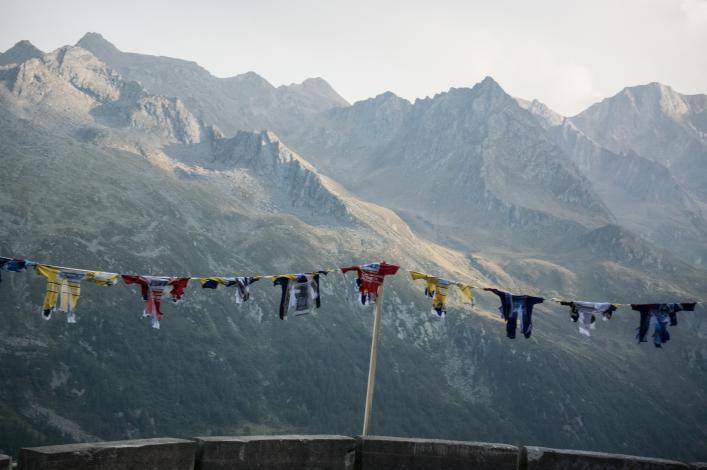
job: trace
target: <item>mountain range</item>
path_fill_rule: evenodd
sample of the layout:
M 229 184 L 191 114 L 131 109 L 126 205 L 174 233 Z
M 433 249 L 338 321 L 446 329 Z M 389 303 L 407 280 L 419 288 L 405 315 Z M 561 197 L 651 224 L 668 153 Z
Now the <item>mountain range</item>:
M 328 268 L 381 259 L 480 286 L 498 286 L 518 293 L 628 303 L 705 298 L 705 198 L 703 191 L 707 121 L 706 96 L 684 96 L 659 83 L 629 88 L 573 117 L 563 117 L 541 103 L 511 97 L 490 76 L 471 88 L 457 88 L 412 103 L 389 92 L 351 105 L 320 77 L 277 88 L 253 72 L 219 79 L 192 61 L 122 52 L 97 33 L 88 33 L 75 44 L 45 54 L 24 40 L 0 56 L 0 161 L 4 182 L 0 198 L 0 255 L 124 273 L 203 275 L 228 274 L 270 274 Z M 278 319 L 279 291 L 263 279 L 252 286 L 252 300 L 236 307 L 228 292 L 189 288 L 183 305 L 165 305 L 166 317 L 159 332 L 139 319 L 142 307 L 138 292 L 126 286 L 83 288 L 75 326 L 59 317 L 44 323 L 39 313 L 45 281 L 32 273 L 3 274 L 0 340 L 0 448 L 13 453 L 21 446 L 73 441 L 173 435 L 297 432 L 356 434 L 360 428 L 373 310 L 355 306 L 353 280 L 333 271 L 322 281 L 323 305 L 314 315 Z M 479 293 L 473 310 L 453 299 L 446 319 L 434 317 L 421 289 L 402 273 L 386 281 L 384 316 L 372 429 L 377 434 L 483 440 L 621 452 L 692 460 L 707 459 L 707 408 L 703 389 L 707 381 L 704 310 L 682 314 L 671 341 L 661 350 L 634 341 L 638 315 L 625 306 L 589 338 L 580 335 L 565 309 L 547 300 L 536 309 L 532 338 L 506 339 L 495 296 Z

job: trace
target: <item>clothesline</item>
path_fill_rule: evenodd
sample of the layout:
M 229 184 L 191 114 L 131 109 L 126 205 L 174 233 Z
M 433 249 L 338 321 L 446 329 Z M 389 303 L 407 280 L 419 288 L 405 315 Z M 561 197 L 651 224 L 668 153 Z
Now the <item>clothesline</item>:
M 95 270 L 89 270 L 78 268 L 64 267 L 27 260 L 25 260 L 27 268 L 33 267 L 40 264 L 54 268 L 62 269 L 86 273 L 91 272 L 100 272 Z M 241 276 L 248 277 L 253 280 L 269 279 L 273 279 L 284 276 L 293 276 L 297 274 L 311 274 L 312 272 L 304 272 L 300 273 L 265 275 Z M 490 287 L 482 287 L 478 285 L 463 283 L 455 281 L 451 281 L 439 276 L 436 279 L 447 281 L 451 285 L 463 285 L 475 290 L 486 290 Z M 186 278 L 187 277 L 192 281 L 196 281 L 214 276 L 170 276 L 160 275 L 159 277 Z M 316 271 L 321 273 L 323 272 L 330 273 L 339 271 L 343 268 L 335 267 Z M 541 294 L 537 295 L 551 301 L 559 303 L 561 298 L 548 296 Z M 620 307 L 624 307 L 632 305 L 632 303 L 618 302 L 607 302 Z M 700 304 L 705 304 L 707 301 L 697 300 L 693 303 Z M 0 260 L 14 260 L 14 258 L 9 258 L 0 256 Z M 418 273 L 414 270 L 408 270 L 409 273 Z M 436 276 L 425 275 L 434 278 Z M 217 276 L 220 277 L 228 277 L 226 276 Z M 0 264 L 0 269 L 3 267 Z
M 144 303 L 143 316 L 152 318 L 152 327 L 158 328 L 163 316 L 161 309 L 161 298 L 167 291 L 174 303 L 180 301 L 190 281 L 198 281 L 202 288 L 216 289 L 220 285 L 236 288 L 235 301 L 239 304 L 249 300 L 249 285 L 262 279 L 272 279 L 274 285 L 282 288 L 279 315 L 283 320 L 291 309 L 299 316 L 321 306 L 319 286 L 321 277 L 335 271 L 356 273 L 356 286 L 361 304 L 376 303 L 378 291 L 386 276 L 396 274 L 400 267 L 383 262 L 293 274 L 263 275 L 246 277 L 220 276 L 198 277 L 156 276 L 112 273 L 42 264 L 29 260 L 0 257 L 0 270 L 17 272 L 32 268 L 47 280 L 47 288 L 42 309 L 43 317 L 48 320 L 54 311 L 67 312 L 67 322 L 76 322 L 75 310 L 80 294 L 80 281 L 88 281 L 103 286 L 115 285 L 120 278 L 127 285 L 139 285 Z M 515 338 L 518 321 L 524 337 L 529 338 L 532 332 L 532 318 L 533 306 L 544 302 L 547 298 L 521 294 L 515 294 L 491 287 L 482 287 L 450 280 L 417 271 L 408 271 L 413 281 L 420 280 L 426 282 L 425 295 L 432 299 L 432 312 L 441 317 L 445 316 L 448 291 L 450 287 L 456 287 L 463 301 L 474 306 L 474 289 L 492 292 L 502 301 L 499 310 L 506 323 L 508 338 Z M 691 311 L 702 302 L 632 304 L 565 300 L 555 297 L 546 297 L 551 301 L 570 307 L 570 318 L 579 324 L 579 332 L 588 337 L 598 315 L 607 321 L 618 308 L 628 306 L 642 314 L 637 337 L 643 343 L 651 321 L 655 324 L 654 342 L 657 347 L 669 340 L 666 324 L 677 325 L 676 312 L 684 310 Z

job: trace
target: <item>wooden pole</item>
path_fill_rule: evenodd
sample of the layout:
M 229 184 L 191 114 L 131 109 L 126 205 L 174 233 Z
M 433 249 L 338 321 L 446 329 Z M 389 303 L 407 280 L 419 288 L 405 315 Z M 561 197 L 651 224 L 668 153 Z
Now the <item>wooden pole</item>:
M 380 326 L 383 297 L 383 284 L 378 289 L 378 295 L 375 304 L 375 313 L 373 329 L 369 367 L 367 388 L 362 435 L 367 437 L 369 429 L 375 380 L 375 376 L 377 360 L 377 349 Z

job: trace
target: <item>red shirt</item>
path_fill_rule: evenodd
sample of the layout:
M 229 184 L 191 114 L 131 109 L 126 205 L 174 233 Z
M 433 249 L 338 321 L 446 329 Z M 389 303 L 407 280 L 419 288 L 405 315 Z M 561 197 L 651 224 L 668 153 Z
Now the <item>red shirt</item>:
M 385 276 L 397 274 L 399 266 L 388 264 L 384 261 L 378 263 L 373 263 L 362 265 L 357 265 L 341 268 L 342 274 L 351 271 L 356 271 L 358 291 L 361 295 L 361 301 L 364 305 L 370 301 L 375 302 L 377 297 L 379 287 L 383 284 Z

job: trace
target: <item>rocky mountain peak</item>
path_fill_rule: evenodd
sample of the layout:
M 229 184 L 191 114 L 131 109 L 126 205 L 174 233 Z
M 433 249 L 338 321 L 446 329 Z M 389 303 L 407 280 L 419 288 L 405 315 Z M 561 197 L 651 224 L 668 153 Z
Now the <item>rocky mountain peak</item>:
M 42 56 L 43 52 L 32 44 L 29 40 L 21 40 L 12 47 L 3 53 L 0 53 L 0 65 L 19 64 L 24 62 L 32 58 L 37 58 Z
M 624 88 L 619 95 L 626 103 L 633 107 L 635 111 L 645 113 L 643 112 L 663 113 L 673 118 L 677 118 L 685 113 L 689 112 L 689 107 L 683 96 L 668 86 L 657 82 L 653 82 L 648 84 Z
M 339 106 L 349 106 L 349 102 L 339 95 L 327 81 L 320 77 L 315 77 L 313 78 L 307 78 L 301 84 L 294 83 L 287 86 L 280 87 L 291 91 L 303 93 L 324 98 L 329 102 L 333 103 Z
M 106 48 L 117 49 L 114 45 L 103 37 L 100 33 L 92 32 L 88 32 L 75 44 L 80 47 L 89 48 L 85 46 L 90 46 Z
M 104 38 L 101 34 L 93 32 L 87 32 L 75 45 L 92 52 L 97 57 L 109 64 L 113 61 L 118 60 L 122 53 L 119 49 L 110 42 Z
M 476 84 L 473 88 L 486 91 L 486 92 L 501 93 L 505 94 L 505 92 L 501 86 L 490 76 L 486 76 L 482 81 Z
M 226 79 L 231 82 L 236 82 L 252 90 L 260 89 L 269 91 L 274 89 L 275 87 L 263 77 L 255 72 L 249 71 Z

